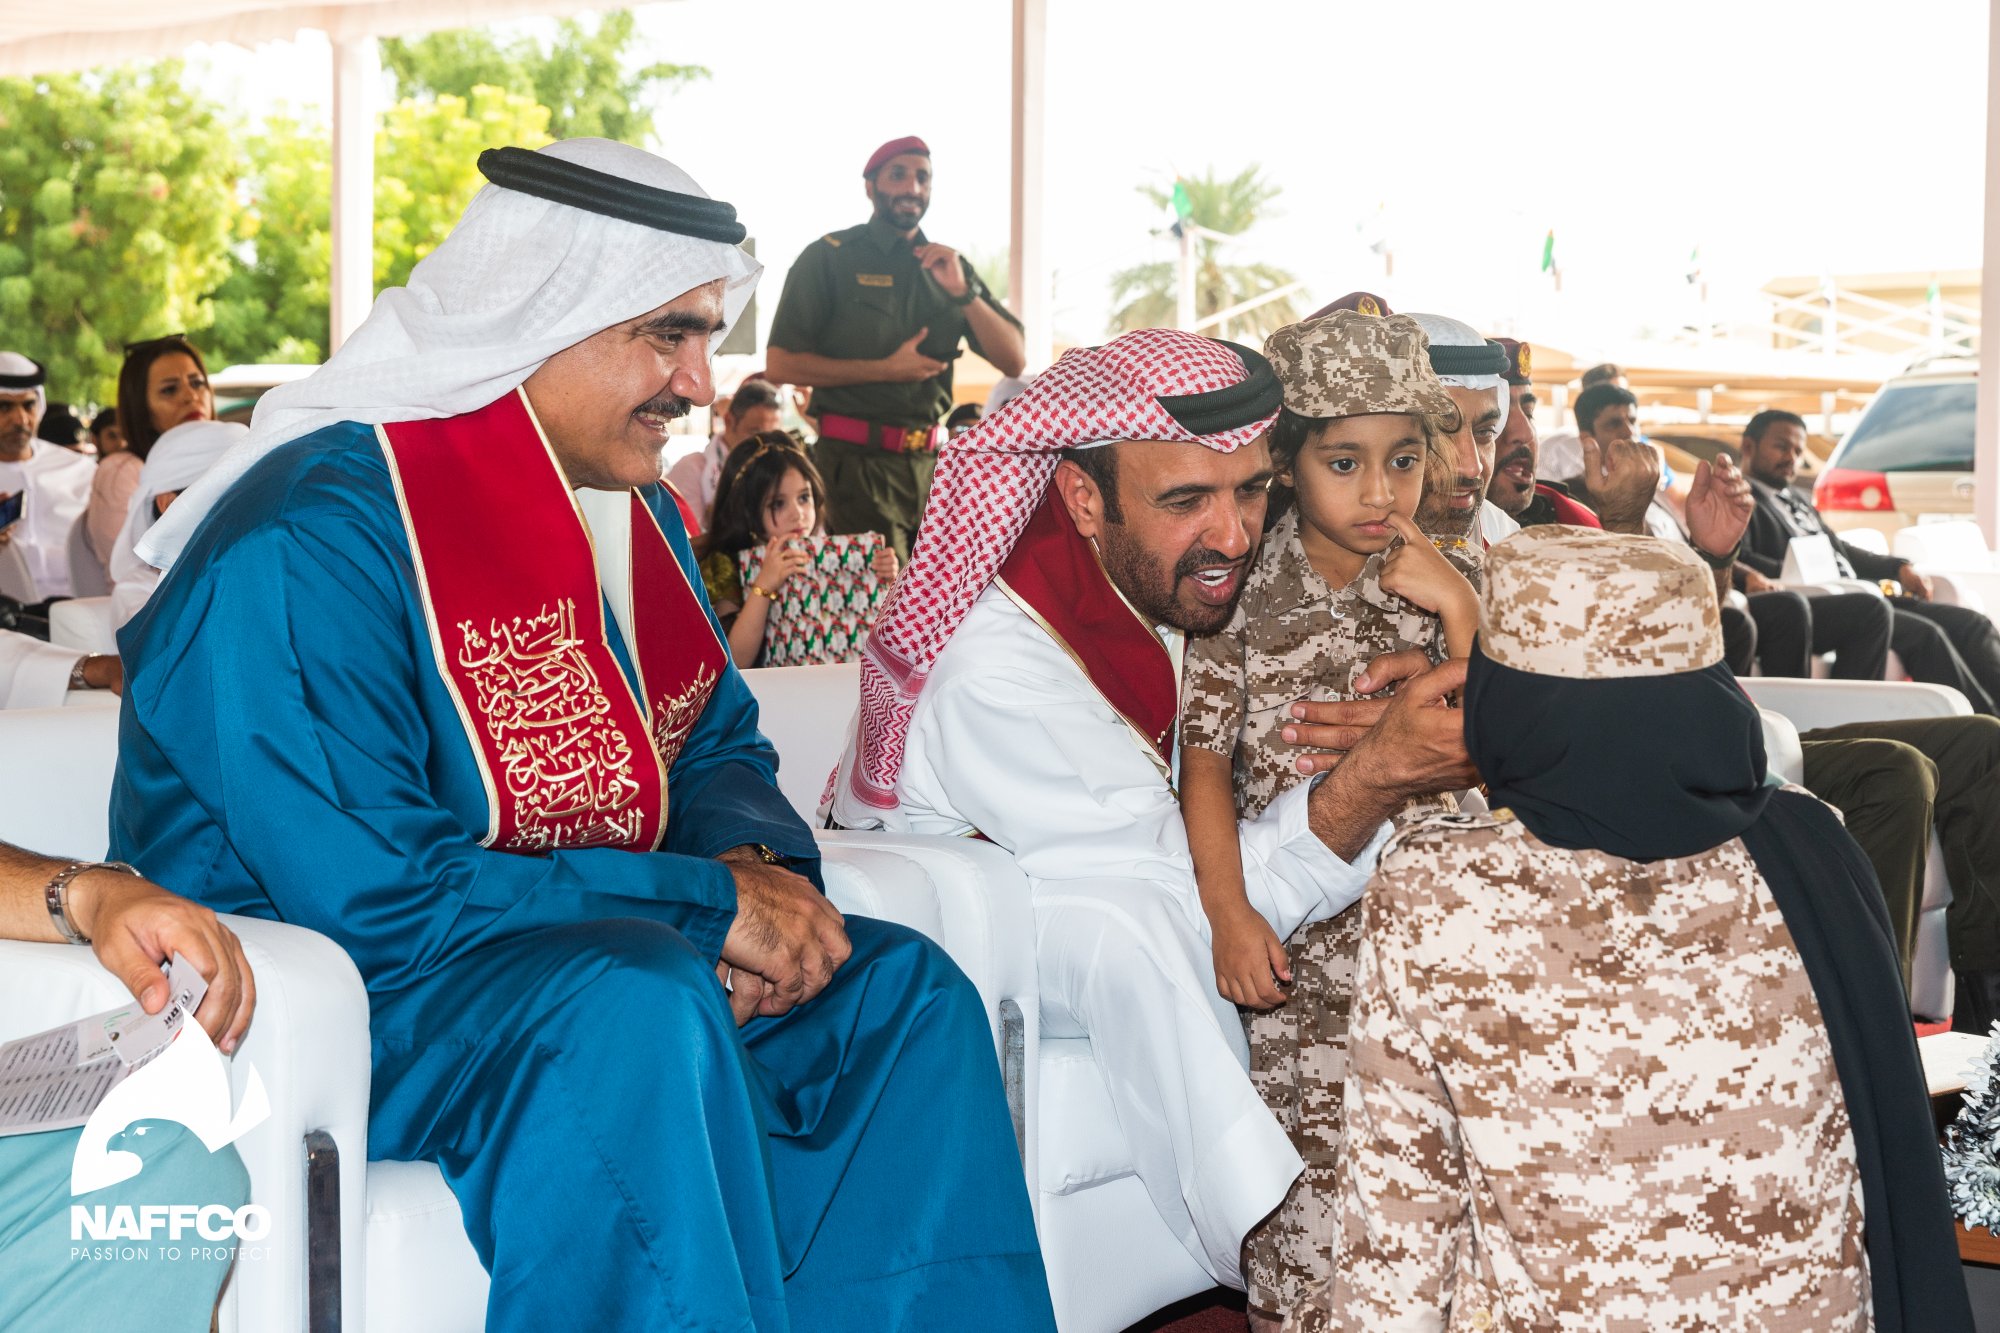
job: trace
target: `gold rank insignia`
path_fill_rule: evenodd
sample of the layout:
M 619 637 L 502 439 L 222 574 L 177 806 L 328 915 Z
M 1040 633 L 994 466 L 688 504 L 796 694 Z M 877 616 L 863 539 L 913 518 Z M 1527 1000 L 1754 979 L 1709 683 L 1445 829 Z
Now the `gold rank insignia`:
M 831 234 L 827 234 L 822 238 L 825 243 L 832 247 L 837 248 L 842 244 L 841 240 L 837 237 Z
M 1363 295 L 1358 301 L 1356 307 L 1358 313 L 1368 316 L 1381 316 L 1382 312 L 1378 302 L 1371 296 Z
M 1528 378 L 1532 376 L 1531 361 L 1531 350 L 1529 345 L 1524 342 L 1519 347 L 1517 364 L 1519 375 L 1523 378 Z
M 856 275 L 859 285 L 870 287 L 883 288 L 893 287 L 894 283 L 893 275 L 860 273 Z

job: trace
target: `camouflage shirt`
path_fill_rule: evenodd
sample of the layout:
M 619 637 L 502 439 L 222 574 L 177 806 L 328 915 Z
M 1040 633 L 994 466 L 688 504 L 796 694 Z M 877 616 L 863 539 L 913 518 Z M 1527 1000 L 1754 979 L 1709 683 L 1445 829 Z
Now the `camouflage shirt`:
M 1492 816 L 1432 816 L 1389 843 L 1363 901 L 1332 1279 L 1287 1322 L 1287 1330 L 1865 1330 L 1872 1326 L 1860 1190 L 1848 1117 L 1819 1008 L 1784 920 L 1740 839 L 1696 856 L 1641 864 L 1597 852 L 1550 849 L 1505 812 Z
M 1293 765 L 1299 752 L 1280 737 L 1292 703 L 1302 700 L 1337 701 L 1359 698 L 1352 681 L 1371 660 L 1386 652 L 1415 647 L 1442 661 L 1445 646 L 1441 620 L 1379 586 L 1381 556 L 1372 556 L 1353 582 L 1336 592 L 1310 564 L 1298 534 L 1298 510 L 1282 516 L 1265 538 L 1232 619 L 1221 633 L 1189 641 L 1185 660 L 1180 742 L 1233 757 L 1238 816 L 1252 819 L 1301 776 Z
M 1294 700 L 1354 700 L 1353 680 L 1369 661 L 1386 652 L 1417 647 L 1439 660 L 1445 652 L 1441 620 L 1379 586 L 1381 556 L 1371 557 L 1355 580 L 1337 593 L 1311 565 L 1299 539 L 1296 509 L 1272 525 L 1230 624 L 1218 635 L 1189 642 L 1184 677 L 1181 743 L 1233 755 L 1234 792 L 1239 816 L 1252 819 L 1301 777 L 1293 766 L 1298 750 L 1281 739 Z M 1332 1237 L 1334 1168 L 1339 1145 L 1347 1031 L 1359 913 L 1351 909 L 1298 930 L 1287 943 L 1295 980 L 1282 1006 L 1247 1017 L 1252 1082 L 1307 1164 L 1278 1209 L 1245 1239 L 1244 1266 L 1251 1306 L 1274 1317 L 1297 1305 L 1322 1276 Z M 1448 796 L 1415 803 L 1423 813 L 1456 806 Z

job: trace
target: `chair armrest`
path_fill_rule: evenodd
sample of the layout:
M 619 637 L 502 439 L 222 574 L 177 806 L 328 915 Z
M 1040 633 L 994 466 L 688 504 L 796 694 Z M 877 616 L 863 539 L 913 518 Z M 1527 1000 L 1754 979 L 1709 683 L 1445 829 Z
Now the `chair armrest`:
M 1746 677 L 1738 680 L 1755 705 L 1785 716 L 1802 732 L 1851 723 L 1971 715 L 1970 704 L 1958 690 L 1943 686 L 1908 682 L 1817 680 L 1782 677 Z
M 1936 598 L 1939 602 L 1961 606 L 1987 613 L 1995 606 L 2000 606 L 2000 569 L 1934 568 L 1923 564 L 1919 569 L 1933 580 Z
M 307 1325 L 300 1303 L 307 1291 L 307 1204 L 304 1135 L 318 1130 L 331 1136 L 339 1152 L 339 1235 L 342 1306 L 355 1319 L 364 1308 L 367 1132 L 372 1076 L 369 1000 L 358 971 L 343 949 L 326 937 L 306 928 L 260 919 L 224 915 L 223 919 L 238 935 L 257 981 L 257 1005 L 251 1028 L 232 1064 L 232 1081 L 239 1098 L 251 1066 L 259 1072 L 271 1101 L 272 1117 L 237 1143 L 251 1179 L 252 1197 L 272 1210 L 272 1238 L 258 1262 L 239 1262 L 235 1280 L 241 1329 L 257 1328 Z
M 919 930 L 944 948 L 977 988 L 992 1031 L 1017 1140 L 1037 1209 L 1040 1197 L 1033 1188 L 1039 1149 L 1039 1038 L 1040 1008 L 1034 920 L 1028 882 L 1009 854 L 993 844 L 974 839 L 857 831 L 816 831 L 829 898 L 846 913 L 897 922 Z
M 843 910 L 909 925 L 941 943 L 981 991 L 990 1008 L 1009 995 L 1018 998 L 1038 995 L 1034 921 L 1028 882 L 1006 851 L 977 839 L 842 830 L 815 833 L 827 866 L 828 896 Z M 871 880 L 868 871 L 885 857 L 899 858 L 919 866 L 936 890 L 916 890 L 897 879 Z

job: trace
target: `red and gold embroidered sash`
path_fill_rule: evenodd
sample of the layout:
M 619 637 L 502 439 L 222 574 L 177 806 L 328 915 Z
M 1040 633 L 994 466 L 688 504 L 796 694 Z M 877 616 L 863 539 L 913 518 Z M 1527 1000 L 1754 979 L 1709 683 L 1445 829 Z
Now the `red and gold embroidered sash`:
M 1164 644 L 1112 584 L 1090 543 L 1077 530 L 1052 483 L 996 578 L 997 585 L 1062 647 L 1163 768 L 1169 766 L 1178 711 L 1178 669 Z
M 581 510 L 523 394 L 518 390 L 477 411 L 453 418 L 378 426 L 411 547 L 437 668 L 457 706 L 486 789 L 490 818 L 483 845 L 524 853 L 599 845 L 651 851 L 665 834 L 668 808 L 667 774 L 720 678 L 727 657 L 652 513 L 636 491 L 630 495 L 631 653 L 642 688 L 634 694 L 610 646 L 596 555 Z

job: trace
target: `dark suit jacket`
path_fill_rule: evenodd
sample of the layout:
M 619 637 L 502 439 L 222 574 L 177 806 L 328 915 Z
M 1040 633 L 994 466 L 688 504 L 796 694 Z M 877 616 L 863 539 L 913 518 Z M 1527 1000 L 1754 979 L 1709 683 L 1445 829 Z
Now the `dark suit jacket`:
M 1777 578 L 1781 573 L 1793 530 L 1776 499 L 1760 484 L 1752 484 L 1755 507 L 1743 545 L 1738 554 L 1740 562 L 1770 578 Z M 1854 569 L 1857 577 L 1871 580 L 1894 579 L 1908 561 L 1863 550 L 1844 541 L 1827 526 L 1815 510 L 1808 508 L 1807 530 L 1823 532 Z

